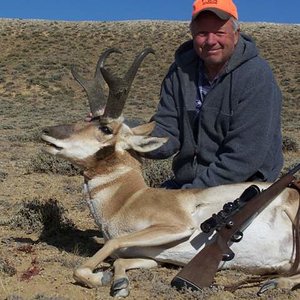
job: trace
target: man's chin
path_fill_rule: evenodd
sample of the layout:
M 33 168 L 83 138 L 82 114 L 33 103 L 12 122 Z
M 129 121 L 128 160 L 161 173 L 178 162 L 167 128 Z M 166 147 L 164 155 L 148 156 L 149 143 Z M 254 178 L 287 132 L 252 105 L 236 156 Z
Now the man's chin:
M 205 59 L 204 58 L 204 62 L 207 67 L 211 66 L 214 67 L 221 66 L 225 64 L 225 62 L 221 59 L 217 57 L 209 57 Z
M 230 58 L 230 56 L 229 55 L 225 55 L 225 53 L 220 53 L 220 51 L 215 51 L 217 52 L 206 53 L 202 58 L 205 63 L 205 64 L 210 65 L 219 65 L 221 66 L 227 63 L 227 62 Z
M 220 54 L 221 53 L 213 52 L 215 53 L 210 53 L 204 56 L 206 57 L 203 57 L 203 60 L 208 63 L 217 64 L 218 64 L 222 63 L 224 59 Z

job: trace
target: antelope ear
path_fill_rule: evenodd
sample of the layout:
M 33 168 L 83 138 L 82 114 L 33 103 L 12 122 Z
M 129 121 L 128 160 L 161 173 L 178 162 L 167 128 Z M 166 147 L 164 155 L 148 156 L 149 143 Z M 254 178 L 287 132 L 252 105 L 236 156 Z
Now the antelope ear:
M 168 138 L 164 138 L 152 137 L 137 135 L 139 136 L 134 135 L 129 137 L 128 144 L 132 149 L 138 152 L 149 152 L 159 148 L 160 147 L 165 143 L 167 142 Z
M 141 135 L 148 136 L 153 130 L 155 126 L 155 121 L 152 121 L 152 122 L 140 125 L 130 129 L 132 130 L 132 131 L 134 135 Z

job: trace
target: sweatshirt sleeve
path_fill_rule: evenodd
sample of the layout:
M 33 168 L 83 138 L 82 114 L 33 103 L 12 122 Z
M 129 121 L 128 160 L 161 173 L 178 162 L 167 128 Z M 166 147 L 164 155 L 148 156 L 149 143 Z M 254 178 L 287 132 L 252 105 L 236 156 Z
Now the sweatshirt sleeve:
M 157 112 L 155 114 L 151 119 L 151 121 L 155 121 L 156 125 L 151 135 L 157 137 L 167 137 L 168 141 L 164 145 L 157 149 L 153 151 L 144 153 L 145 158 L 158 159 L 164 159 L 170 157 L 178 151 L 180 147 L 179 134 L 178 114 L 177 110 L 177 106 L 175 102 L 173 86 L 172 79 L 172 72 L 170 71 L 162 83 L 160 101 L 157 108 Z
M 249 80 L 244 80 L 246 83 L 240 93 L 237 100 L 237 106 L 233 113 L 229 131 L 226 136 L 215 157 L 215 161 L 198 173 L 192 183 L 183 185 L 183 188 L 195 188 L 213 186 L 235 182 L 242 182 L 254 175 L 265 160 L 272 145 L 275 134 L 280 126 L 281 93 L 276 83 L 270 68 L 262 62 L 259 68 L 247 75 Z

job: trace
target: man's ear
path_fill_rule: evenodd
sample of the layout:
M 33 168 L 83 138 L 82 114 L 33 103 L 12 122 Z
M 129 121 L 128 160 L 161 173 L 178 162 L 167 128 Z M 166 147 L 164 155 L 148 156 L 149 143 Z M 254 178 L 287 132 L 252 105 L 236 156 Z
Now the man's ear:
M 152 122 L 140 125 L 130 129 L 132 130 L 132 131 L 134 135 L 141 135 L 146 136 L 150 135 L 150 134 L 153 130 L 155 126 L 155 122 L 153 120 Z
M 236 43 L 237 44 L 240 37 L 240 28 L 238 28 L 234 33 L 234 44 L 236 47 Z
M 152 137 L 137 135 L 132 135 L 134 136 L 130 136 L 127 142 L 130 147 L 131 148 L 138 152 L 149 152 L 157 149 L 167 142 L 168 138 L 164 138 Z

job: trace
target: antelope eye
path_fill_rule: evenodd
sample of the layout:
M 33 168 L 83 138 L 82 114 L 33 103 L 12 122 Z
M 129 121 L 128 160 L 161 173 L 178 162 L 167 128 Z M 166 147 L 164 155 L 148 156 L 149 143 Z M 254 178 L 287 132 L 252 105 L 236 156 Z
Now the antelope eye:
M 107 126 L 100 126 L 99 128 L 103 133 L 108 135 L 113 133 L 113 131 Z

